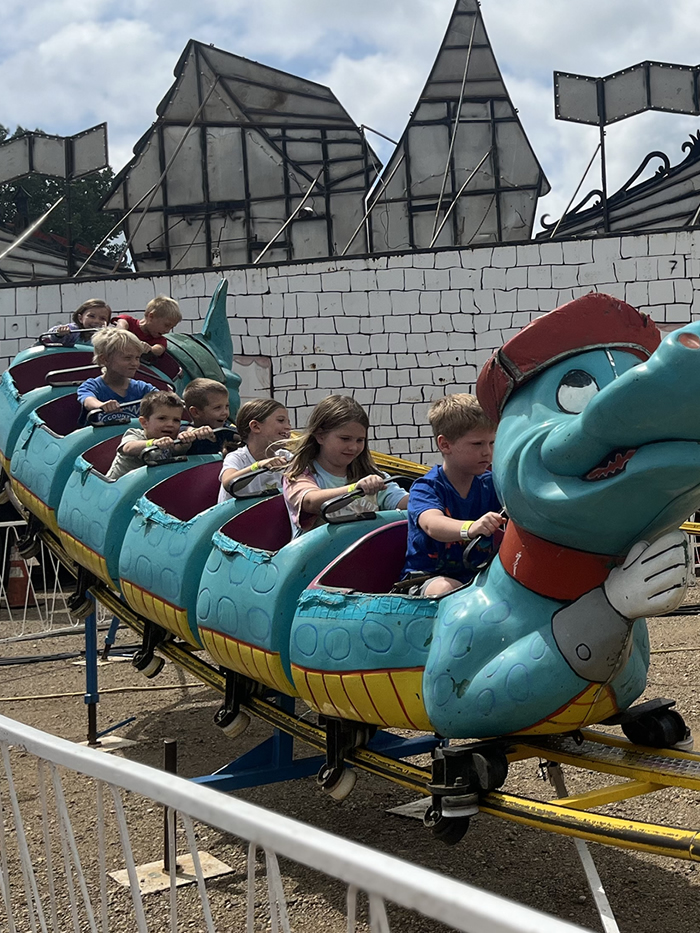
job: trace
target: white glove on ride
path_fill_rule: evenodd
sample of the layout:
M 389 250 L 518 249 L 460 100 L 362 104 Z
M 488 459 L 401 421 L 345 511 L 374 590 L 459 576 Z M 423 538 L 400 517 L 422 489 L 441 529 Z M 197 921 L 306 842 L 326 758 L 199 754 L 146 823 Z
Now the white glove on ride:
M 689 539 L 683 531 L 672 531 L 650 544 L 645 541 L 638 541 L 630 550 L 622 566 L 613 569 L 603 586 L 607 598 L 613 608 L 625 618 L 632 619 L 662 614 L 677 609 L 685 596 L 689 575 Z

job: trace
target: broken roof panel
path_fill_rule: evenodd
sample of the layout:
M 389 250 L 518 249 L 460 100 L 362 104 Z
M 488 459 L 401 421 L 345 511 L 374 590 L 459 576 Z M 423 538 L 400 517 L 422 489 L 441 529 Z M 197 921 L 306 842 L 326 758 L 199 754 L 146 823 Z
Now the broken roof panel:
M 486 33 L 477 0 L 457 0 L 444 40 L 432 70 L 407 127 L 382 176 L 386 187 L 380 181 L 372 195 L 372 247 L 378 251 L 521 240 L 531 237 L 537 199 L 549 191 L 549 185 L 531 147 L 508 94 Z
M 103 208 L 123 212 L 131 209 L 168 170 L 154 195 L 148 195 L 125 222 L 127 237 L 133 237 L 132 251 L 138 271 L 253 262 L 291 216 L 291 223 L 265 256 L 265 262 L 333 255 L 342 251 L 363 215 L 365 198 L 374 180 L 379 162 L 359 129 L 328 88 L 191 40 L 175 68 L 175 81 L 158 108 L 158 120 L 135 147 L 133 160 L 119 173 Z M 355 254 L 369 251 L 364 229 L 350 247 Z M 314 189 L 298 218 L 293 214 L 314 181 Z

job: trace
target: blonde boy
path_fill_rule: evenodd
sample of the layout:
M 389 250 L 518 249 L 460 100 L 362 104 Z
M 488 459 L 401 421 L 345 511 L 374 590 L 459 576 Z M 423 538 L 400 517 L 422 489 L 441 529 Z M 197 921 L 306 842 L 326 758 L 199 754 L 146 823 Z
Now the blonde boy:
M 84 381 L 77 390 L 77 397 L 82 406 L 79 423 L 84 425 L 88 412 L 99 409 L 106 413 L 116 411 L 124 403 L 140 401 L 147 393 L 156 391 L 156 387 L 150 383 L 134 378 L 141 361 L 142 346 L 140 341 L 129 332 L 105 326 L 96 332 L 92 339 L 94 350 L 94 361 L 102 367 L 102 375 Z
M 141 400 L 139 421 L 141 428 L 128 428 L 121 440 L 114 459 L 106 478 L 114 481 L 129 472 L 143 466 L 142 453 L 152 447 L 163 449 L 172 448 L 173 453 L 178 455 L 186 453 L 194 441 L 212 435 L 211 428 L 204 427 L 180 432 L 182 417 L 185 405 L 184 401 L 172 391 L 153 391 Z
M 153 299 L 147 304 L 143 318 L 139 320 L 128 314 L 121 314 L 117 316 L 116 323 L 117 328 L 127 330 L 136 336 L 142 343 L 142 352 L 157 357 L 161 356 L 167 348 L 167 341 L 165 335 L 171 331 L 183 318 L 177 301 L 165 295 L 160 295 Z
M 408 506 L 408 544 L 403 579 L 415 576 L 423 581 L 417 588 L 420 595 L 439 596 L 471 581 L 474 574 L 463 566 L 463 546 L 478 535 L 489 536 L 505 521 L 500 514 L 501 505 L 494 490 L 490 469 L 496 427 L 489 421 L 475 397 L 467 394 L 455 394 L 440 399 L 431 406 L 428 416 L 443 463 L 434 467 L 424 476 L 414 482 L 410 490 Z

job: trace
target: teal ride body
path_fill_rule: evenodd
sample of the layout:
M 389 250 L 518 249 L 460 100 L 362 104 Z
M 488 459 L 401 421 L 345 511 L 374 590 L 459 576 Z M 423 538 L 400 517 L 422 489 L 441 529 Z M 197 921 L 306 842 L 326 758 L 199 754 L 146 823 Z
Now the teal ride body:
M 150 496 L 163 490 L 162 498 L 167 498 L 169 483 L 165 478 L 139 499 L 133 507 L 132 517 L 124 537 L 119 564 L 120 588 L 133 587 L 161 601 L 176 610 L 181 608 L 186 615 L 187 632 L 180 623 L 176 633 L 194 645 L 201 646 L 196 617 L 196 606 L 202 572 L 210 553 L 212 536 L 233 517 L 259 499 L 232 499 L 220 504 L 214 504 L 194 515 L 183 518 L 172 513 L 176 510 L 154 502 Z M 216 481 L 215 493 L 219 491 L 218 475 L 221 465 L 220 459 L 215 465 Z M 198 484 L 203 481 L 197 475 L 201 466 L 192 476 L 192 483 Z M 132 607 L 137 608 L 136 601 L 129 600 Z M 166 610 L 163 622 L 168 622 Z M 211 500 L 216 503 L 216 494 Z
M 333 560 L 367 532 L 369 527 L 388 524 L 404 517 L 404 513 L 394 510 L 379 512 L 370 520 L 333 525 L 324 524 L 290 541 L 291 531 L 281 497 L 276 497 L 252 507 L 246 515 L 255 521 L 255 512 L 275 510 L 279 521 L 286 521 L 286 541 L 281 540 L 279 549 L 256 548 L 233 539 L 222 529 L 213 536 L 212 549 L 201 577 L 197 605 L 197 624 L 201 635 L 212 651 L 211 633 L 221 635 L 229 642 L 240 642 L 273 656 L 287 680 L 286 692 L 293 693 L 290 663 L 290 633 L 299 598 L 305 586 Z
M 6 370 L 0 378 L 0 453 L 10 462 L 18 438 L 24 427 L 31 412 L 44 403 L 54 398 L 74 392 L 75 388 L 65 387 L 37 386 L 26 392 L 20 392 L 13 378 L 11 370 Z M 78 365 L 88 365 L 92 355 L 91 348 L 84 345 L 76 344 L 75 348 L 58 348 L 37 346 L 21 352 L 13 361 L 12 367 L 27 360 L 44 357 L 55 357 L 56 369 L 75 365 L 74 360 L 79 360 Z
M 144 466 L 130 472 L 114 481 L 109 481 L 93 469 L 92 464 L 81 455 L 76 458 L 73 469 L 64 489 L 57 512 L 58 530 L 71 536 L 91 551 L 95 557 L 104 561 L 107 578 L 95 569 L 96 574 L 115 589 L 119 589 L 119 562 L 124 539 L 133 514 L 134 505 L 141 496 L 156 483 L 182 472 L 191 470 L 200 464 L 222 459 L 219 455 L 192 456 L 184 462 L 163 463 L 153 466 Z M 166 555 L 160 554 L 159 560 Z
M 35 416 L 24 428 L 12 458 L 12 472 L 44 496 L 57 496 L 58 527 L 76 541 L 76 554 L 98 577 L 104 565 L 106 578 L 138 612 L 197 647 L 203 646 L 222 667 L 304 699 L 323 714 L 385 725 L 433 730 L 447 737 L 480 738 L 517 733 L 567 732 L 627 708 L 644 691 L 650 657 L 645 615 L 667 610 L 682 599 L 688 554 L 677 528 L 700 503 L 700 419 L 698 415 L 700 324 L 687 325 L 661 340 L 655 326 L 632 308 L 606 295 L 581 298 L 536 320 L 498 350 L 481 375 L 477 392 L 487 413 L 499 422 L 493 461 L 494 483 L 510 518 L 499 556 L 469 585 L 437 599 L 388 593 L 400 574 L 405 548 L 404 513 L 379 512 L 373 520 L 322 526 L 293 540 L 281 497 L 213 504 L 218 481 L 218 457 L 192 457 L 187 463 L 141 468 L 109 484 L 82 454 L 112 429 L 80 429 L 60 439 L 60 446 L 33 445 L 40 432 Z M 232 350 L 225 315 L 225 285 L 216 291 L 201 335 L 168 340 L 188 379 L 200 374 L 223 380 L 236 400 L 239 380 L 231 370 Z M 188 474 L 192 473 L 191 502 L 186 504 Z M 195 495 L 205 476 L 208 492 Z M 638 577 L 643 564 L 654 572 Z

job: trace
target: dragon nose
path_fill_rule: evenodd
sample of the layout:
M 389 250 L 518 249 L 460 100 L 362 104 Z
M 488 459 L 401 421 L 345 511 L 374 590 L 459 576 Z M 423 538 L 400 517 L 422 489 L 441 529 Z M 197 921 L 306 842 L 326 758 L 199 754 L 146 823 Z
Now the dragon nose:
M 678 342 L 688 349 L 700 349 L 700 338 L 696 334 L 685 331 L 678 336 Z

